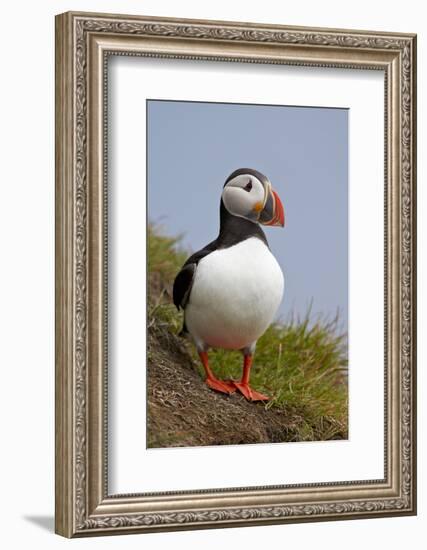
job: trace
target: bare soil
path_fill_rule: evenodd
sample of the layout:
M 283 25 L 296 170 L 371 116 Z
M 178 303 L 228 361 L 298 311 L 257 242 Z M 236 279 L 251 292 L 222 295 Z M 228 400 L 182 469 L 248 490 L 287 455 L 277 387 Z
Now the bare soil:
M 291 408 L 275 408 L 267 409 L 264 403 L 250 403 L 238 394 L 228 396 L 213 391 L 207 387 L 195 365 L 181 338 L 171 333 L 168 328 L 155 325 L 148 330 L 148 447 L 153 448 L 262 443 L 270 443 L 300 440 L 300 426 L 304 419 Z

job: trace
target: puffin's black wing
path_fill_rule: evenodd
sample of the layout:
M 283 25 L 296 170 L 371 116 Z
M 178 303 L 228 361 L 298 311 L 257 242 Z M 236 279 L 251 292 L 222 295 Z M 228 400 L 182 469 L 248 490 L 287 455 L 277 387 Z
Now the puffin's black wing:
M 216 241 L 214 241 L 201 250 L 189 257 L 175 279 L 173 287 L 173 302 L 179 311 L 180 306 L 183 310 L 188 302 L 198 263 L 203 258 L 215 250 Z
M 192 264 L 185 265 L 178 274 L 175 279 L 173 287 L 173 299 L 174 303 L 178 310 L 180 307 L 184 309 L 188 299 L 191 289 L 195 272 L 197 265 L 194 263 L 190 263 Z

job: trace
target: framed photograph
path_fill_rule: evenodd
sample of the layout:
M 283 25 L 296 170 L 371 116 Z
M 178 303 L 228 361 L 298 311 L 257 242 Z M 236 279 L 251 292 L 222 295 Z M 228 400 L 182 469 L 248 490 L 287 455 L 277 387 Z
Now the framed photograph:
M 67 12 L 56 17 L 56 533 L 68 537 L 406 515 L 416 514 L 416 35 L 407 34 Z

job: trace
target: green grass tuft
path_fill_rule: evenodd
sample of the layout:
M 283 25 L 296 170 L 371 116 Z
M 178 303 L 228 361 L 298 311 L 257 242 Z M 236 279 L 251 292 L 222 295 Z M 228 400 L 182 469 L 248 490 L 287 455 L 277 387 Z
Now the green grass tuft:
M 336 321 L 329 323 L 319 321 L 311 326 L 308 317 L 303 322 L 284 325 L 276 324 L 270 327 L 258 342 L 251 374 L 251 385 L 258 390 L 269 395 L 271 399 L 266 406 L 273 407 L 286 405 L 300 410 L 305 421 L 307 431 L 301 439 L 306 440 L 317 439 L 315 429 L 322 418 L 333 424 L 341 431 L 347 424 L 347 390 L 346 379 L 347 359 L 345 337 L 336 334 Z M 220 378 L 237 378 L 241 376 L 242 362 L 241 353 L 232 353 L 222 350 L 217 350 L 212 354 L 211 365 Z
M 277 323 L 270 327 L 258 342 L 251 374 L 251 385 L 256 389 L 270 396 L 271 400 L 265 406 L 271 408 L 287 408 L 300 415 L 302 420 L 298 439 L 304 441 L 338 439 L 347 438 L 348 410 L 347 369 L 348 364 L 346 335 L 339 333 L 338 318 L 330 320 L 320 318 L 313 322 L 309 311 L 304 319 L 283 324 Z M 148 235 L 149 297 L 148 320 L 149 326 L 166 326 L 173 334 L 178 334 L 182 326 L 182 312 L 178 312 L 172 302 L 172 284 L 175 277 L 190 252 L 182 250 L 179 239 L 164 235 L 159 227 L 150 226 Z M 242 353 L 222 350 L 215 350 L 210 353 L 211 366 L 219 378 L 240 378 L 242 370 Z M 193 346 L 189 345 L 189 349 L 203 376 L 203 370 L 199 363 Z
M 163 235 L 161 227 L 154 225 L 149 225 L 147 238 L 148 266 L 149 273 L 159 275 L 165 284 L 169 284 L 172 282 L 188 256 L 187 252 L 179 247 L 180 237 L 171 237 Z

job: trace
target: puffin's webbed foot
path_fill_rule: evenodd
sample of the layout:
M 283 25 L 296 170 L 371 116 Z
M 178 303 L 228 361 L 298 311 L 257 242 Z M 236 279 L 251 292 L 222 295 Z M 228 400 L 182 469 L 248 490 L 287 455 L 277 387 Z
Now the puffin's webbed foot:
M 252 358 L 253 358 L 251 353 L 244 353 L 243 375 L 241 381 L 236 381 L 232 380 L 230 381 L 239 392 L 249 401 L 268 401 L 269 397 L 263 394 L 252 389 L 249 384 L 251 365 L 252 367 Z
M 232 383 L 239 392 L 249 401 L 267 401 L 271 398 L 263 394 L 252 389 L 249 385 L 242 382 L 232 381 Z
M 233 384 L 228 382 L 219 380 L 214 377 L 207 377 L 205 381 L 209 388 L 213 389 L 213 390 L 230 395 L 236 391 L 236 389 Z
M 209 388 L 222 393 L 229 395 L 235 392 L 236 390 L 233 384 L 228 382 L 217 379 L 212 371 L 209 366 L 208 360 L 208 356 L 206 351 L 200 351 L 199 356 L 203 365 L 205 369 L 206 375 L 206 379 L 205 381 Z

